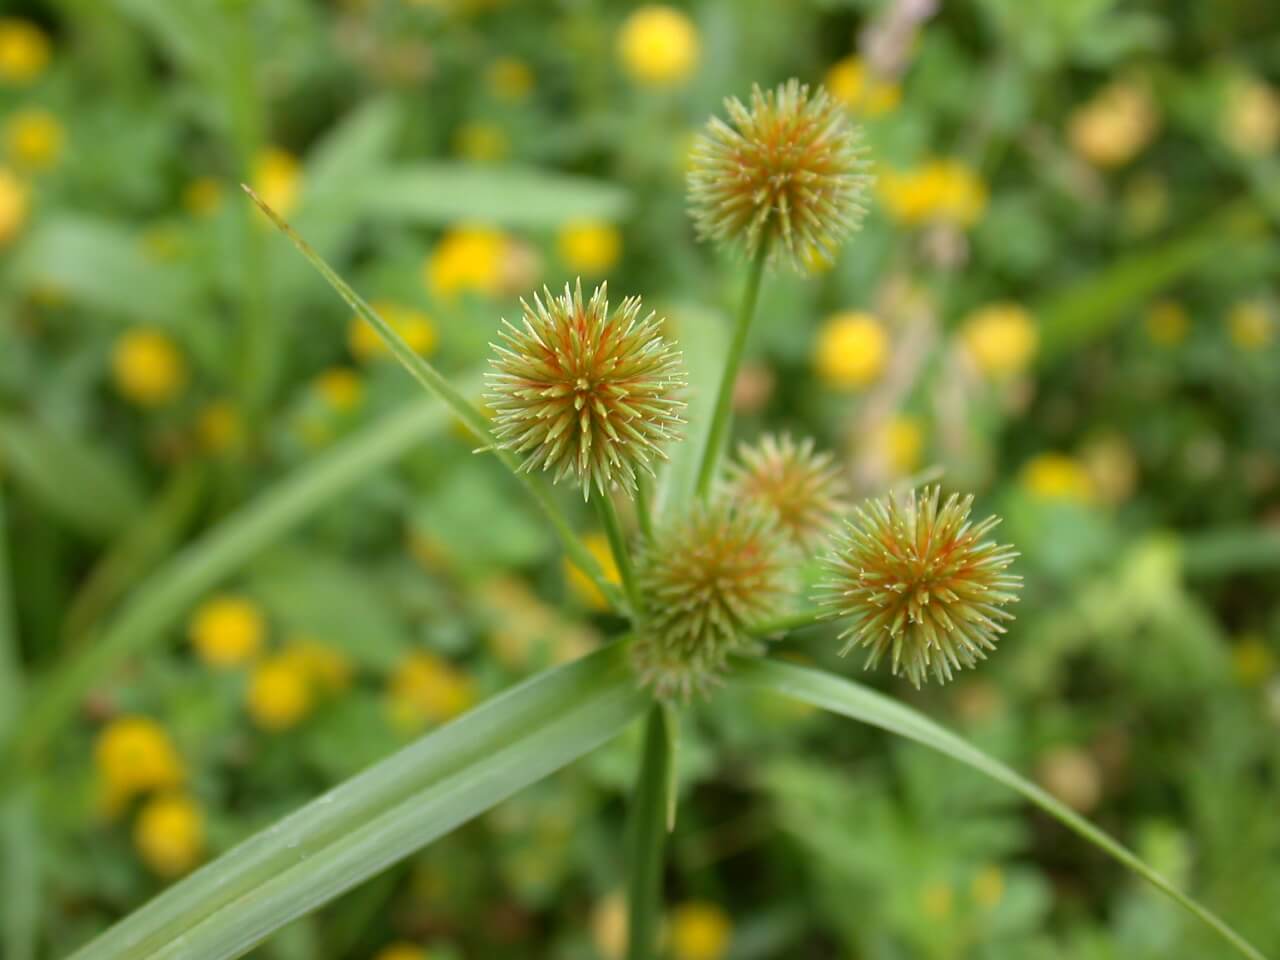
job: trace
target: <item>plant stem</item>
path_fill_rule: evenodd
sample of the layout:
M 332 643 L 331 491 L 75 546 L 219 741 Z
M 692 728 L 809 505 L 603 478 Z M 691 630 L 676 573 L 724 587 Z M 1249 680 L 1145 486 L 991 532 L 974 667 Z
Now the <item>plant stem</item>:
M 652 540 L 653 534 L 653 525 L 652 508 L 650 492 L 650 479 L 646 476 L 640 476 L 637 483 L 635 507 L 639 526 L 642 533 L 646 540 Z
M 706 498 L 710 488 L 732 416 L 732 396 L 757 302 L 764 269 L 768 254 L 768 244 L 763 244 L 751 263 L 733 337 L 719 386 L 713 417 L 700 463 L 697 484 L 697 495 Z
M 606 534 L 631 612 L 633 622 L 639 620 L 643 611 L 641 599 L 623 532 L 612 498 L 602 491 L 597 490 L 597 510 Z
M 827 614 L 822 611 L 814 609 L 809 609 L 789 614 L 752 626 L 750 632 L 756 636 L 769 636 L 789 633 L 798 630 L 818 625 L 827 619 Z
M 483 449 L 491 451 L 518 479 L 539 505 L 556 532 L 573 563 L 588 576 L 613 606 L 619 606 L 621 597 L 616 587 L 605 579 L 599 564 L 576 536 L 544 484 L 522 470 L 516 458 L 509 451 L 499 448 L 485 416 L 426 360 L 416 353 L 392 327 L 329 266 L 327 262 L 278 214 L 272 209 L 246 184 L 241 186 L 254 202 L 291 241 L 299 251 L 344 301 L 374 328 L 403 367 L 424 387 L 443 402 L 483 443 Z
M 669 740 L 662 706 L 655 704 L 650 710 L 646 725 L 642 762 L 633 798 L 628 827 L 628 941 L 627 960 L 653 960 L 656 954 L 662 899 L 662 871 L 666 832 L 668 793 L 668 779 L 670 775 Z

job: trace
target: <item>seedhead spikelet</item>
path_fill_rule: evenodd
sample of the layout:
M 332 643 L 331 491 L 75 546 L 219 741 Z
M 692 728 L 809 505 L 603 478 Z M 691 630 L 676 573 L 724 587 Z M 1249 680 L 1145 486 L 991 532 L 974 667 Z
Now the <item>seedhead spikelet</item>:
M 585 303 L 580 282 L 557 297 L 544 287 L 544 299 L 534 295 L 532 305 L 522 299 L 523 321 L 519 327 L 504 321 L 487 380 L 486 402 L 494 412 L 494 431 L 499 446 L 523 457 L 522 470 L 553 470 L 555 483 L 571 474 L 588 499 L 593 488 L 602 494 L 617 485 L 633 493 L 640 470 L 653 474 L 652 461 L 665 458 L 664 445 L 675 437 L 684 403 L 676 396 L 686 381 L 674 344 L 661 334 L 661 323 L 652 312 L 642 319 L 640 298 L 628 297 L 611 313 L 603 283 Z
M 768 92 L 754 86 L 749 107 L 733 97 L 724 102 L 731 124 L 713 116 L 693 147 L 687 183 L 693 221 L 701 238 L 742 247 L 752 258 L 766 245 L 772 254 L 781 251 L 800 269 L 809 257 L 832 258 L 843 239 L 859 226 L 866 210 L 863 204 L 869 185 L 860 129 L 849 122 L 847 111 L 820 87 L 811 96 L 808 87 L 793 79 Z
M 974 525 L 969 519 L 973 496 L 951 495 L 940 505 L 940 487 L 868 501 L 837 537 L 834 552 L 823 561 L 828 575 L 817 599 L 831 616 L 854 618 L 841 635 L 846 641 L 842 656 L 858 645 L 868 649 L 867 668 L 874 667 L 888 653 L 894 675 L 903 674 L 918 688 L 930 673 L 939 683 L 951 680 L 953 672 L 984 659 L 1013 615 L 1003 608 L 1016 600 L 1022 577 L 1006 573 L 1017 552 L 986 538 L 1000 520 L 994 516 Z
M 699 500 L 659 528 L 637 557 L 637 578 L 649 606 L 633 648 L 633 663 L 642 681 L 662 699 L 684 698 L 708 692 L 725 666 L 728 654 L 754 651 L 751 628 L 782 613 L 793 586 L 794 552 L 773 511 L 763 505 L 720 498 L 709 502 Z
M 728 466 L 728 493 L 733 498 L 759 502 L 774 508 L 783 529 L 797 546 L 806 551 L 814 550 L 826 541 L 838 517 L 847 511 L 849 504 L 843 499 L 847 485 L 829 452 L 815 453 L 813 439 L 806 438 L 797 444 L 788 433 L 781 435 L 765 434 L 756 445 L 740 445 L 738 452 L 738 461 Z

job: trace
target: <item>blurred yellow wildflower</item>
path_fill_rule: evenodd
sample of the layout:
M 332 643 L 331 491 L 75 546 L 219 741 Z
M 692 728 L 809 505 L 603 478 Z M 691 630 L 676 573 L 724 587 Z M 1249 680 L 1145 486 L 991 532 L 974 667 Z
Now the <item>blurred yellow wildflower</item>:
M 62 153 L 65 139 L 64 128 L 55 115 L 41 108 L 28 108 L 16 112 L 5 122 L 4 135 L 7 154 L 16 166 L 29 171 L 45 171 L 56 165 Z
M 879 378 L 888 360 L 890 344 L 888 335 L 880 321 L 871 314 L 860 311 L 846 311 L 831 316 L 818 331 L 814 355 L 814 366 L 819 376 L 827 385 L 839 389 L 848 390 L 864 387 Z
M 1037 351 L 1039 336 L 1034 320 L 1026 309 L 1016 303 L 1002 302 L 987 305 L 973 312 L 965 321 L 961 331 L 961 338 L 968 354 L 982 373 L 993 379 L 1006 378 L 1024 371 L 1029 365 Z
M 1159 122 L 1156 106 L 1146 88 L 1135 83 L 1118 81 L 1103 88 L 1090 100 L 1075 110 L 1068 120 L 1067 135 L 1073 150 L 1087 162 L 1102 168 L 1112 168 L 1124 165 L 1146 146 L 1155 135 Z
M 224 195 L 223 183 L 215 177 L 203 176 L 191 181 L 183 190 L 182 201 L 184 208 L 193 215 L 199 217 L 208 217 L 214 215 L 221 207 Z
M 228 400 L 217 400 L 205 405 L 198 414 L 196 425 L 197 438 L 202 449 L 211 454 L 222 454 L 240 445 L 244 437 L 244 425 L 236 408 Z
M 1280 144 L 1280 93 L 1267 84 L 1252 78 L 1242 78 L 1231 84 L 1228 92 L 1226 109 L 1222 119 L 1224 140 L 1234 150 L 1247 156 L 1258 156 L 1270 153 Z
M 175 877 L 188 872 L 200 859 L 204 846 L 204 815 L 194 799 L 186 794 L 175 793 L 156 797 L 143 806 L 134 825 L 133 837 L 135 846 L 144 863 L 155 873 L 166 878 Z
M 187 383 L 187 367 L 182 355 L 170 337 L 162 331 L 149 328 L 135 328 L 125 332 L 116 340 L 111 359 L 113 378 L 118 391 L 127 399 L 142 407 L 158 407 L 174 399 Z
M 597 610 L 606 610 L 609 606 L 604 596 L 591 579 L 566 557 L 564 561 L 566 578 L 573 593 L 589 608 Z M 592 533 L 583 538 L 583 544 L 599 564 L 606 582 L 614 584 L 620 583 L 620 575 L 607 539 L 602 533 Z
M 464 124 L 458 127 L 453 136 L 453 147 L 456 154 L 465 159 L 478 163 L 492 163 L 505 159 L 510 152 L 510 141 L 503 128 L 493 123 L 477 121 Z
M 485 72 L 485 78 L 488 89 L 495 98 L 513 102 L 525 99 L 533 89 L 534 77 L 532 70 L 524 61 L 510 57 L 502 57 L 491 62 Z
M 443 236 L 426 261 L 424 277 L 428 289 L 437 296 L 450 299 L 464 292 L 473 292 L 492 297 L 502 290 L 504 265 L 509 241 L 502 231 L 482 226 L 464 225 L 450 230 Z
M 1139 468 L 1137 458 L 1128 440 L 1120 433 L 1102 435 L 1092 440 L 1081 450 L 1081 459 L 1089 476 L 1093 496 L 1099 503 L 1117 504 L 1125 501 L 1131 496 L 1136 486 Z
M 628 920 L 626 897 L 620 892 L 613 892 L 600 899 L 595 905 L 591 913 L 590 924 L 593 945 L 604 960 L 622 960 L 627 948 Z
M 437 344 L 436 328 L 428 315 L 415 308 L 387 300 L 375 300 L 371 305 L 376 313 L 380 316 L 393 328 L 415 353 L 429 355 Z M 373 326 L 356 314 L 348 325 L 347 338 L 348 346 L 352 354 L 358 361 L 365 362 L 390 356 L 390 350 Z
M 901 101 L 901 89 L 898 84 L 875 77 L 862 59 L 855 55 L 850 55 L 834 63 L 826 74 L 825 86 L 834 98 L 854 110 L 871 117 L 879 116 L 895 109 Z
M 715 904 L 702 901 L 689 901 L 674 907 L 669 920 L 669 936 L 673 960 L 720 960 L 727 954 L 732 936 L 732 925 L 729 917 L 722 908 Z
M 1258 634 L 1249 634 L 1240 638 L 1231 650 L 1232 665 L 1235 676 L 1242 685 L 1250 687 L 1262 686 L 1277 669 L 1277 657 Z
M 304 664 L 294 657 L 278 655 L 259 661 L 252 670 L 246 695 L 246 706 L 251 719 L 260 729 L 270 732 L 280 732 L 296 726 L 309 712 L 312 706 L 311 683 Z
M 1247 300 L 1235 304 L 1229 311 L 1227 320 L 1231 337 L 1236 346 L 1242 349 L 1251 351 L 1263 349 L 1271 343 L 1275 334 L 1273 318 L 1267 304 L 1260 300 Z
M 696 68 L 700 49 L 699 35 L 693 21 L 681 11 L 667 5 L 645 5 L 635 9 L 622 24 L 617 37 L 617 48 L 623 69 L 634 81 L 647 86 L 675 86 L 686 80 Z
M 920 419 L 910 415 L 900 414 L 892 417 L 880 428 L 878 435 L 882 455 L 885 462 L 894 474 L 902 475 L 910 473 L 918 468 L 924 446 L 924 426 Z
M 0 247 L 4 247 L 16 237 L 26 222 L 29 204 L 27 186 L 8 169 L 0 167 Z
M 38 77 L 45 69 L 51 57 L 51 45 L 45 32 L 35 24 L 20 18 L 2 17 L 0 21 L 0 83 L 19 85 L 27 84 Z
M 1023 488 L 1036 497 L 1048 500 L 1060 500 L 1087 503 L 1094 498 L 1093 483 L 1085 466 L 1075 458 L 1060 453 L 1044 453 L 1033 458 L 1022 467 L 1020 478 Z
M 605 273 L 615 266 L 619 259 L 621 248 L 621 236 L 617 227 L 607 222 L 588 220 L 577 220 L 565 224 L 560 230 L 557 237 L 557 246 L 561 259 L 570 270 L 590 276 L 597 276 Z
M 250 184 L 267 206 L 282 216 L 286 216 L 293 210 L 299 195 L 302 175 L 299 161 L 293 154 L 279 147 L 271 146 L 260 151 L 254 160 Z
M 1149 338 L 1156 345 L 1168 347 L 1175 346 L 1185 340 L 1190 328 L 1190 317 L 1184 306 L 1176 301 L 1162 300 L 1151 305 L 1145 317 L 1145 328 Z
M 914 169 L 903 171 L 883 171 L 876 183 L 887 211 L 902 224 L 948 223 L 961 227 L 971 227 L 980 220 L 986 209 L 988 198 L 987 187 L 974 170 L 958 160 L 938 159 Z
M 374 960 L 430 960 L 430 956 L 427 950 L 421 946 L 407 941 L 398 941 L 383 947 L 375 956 Z
M 950 916 L 953 909 L 955 896 L 953 887 L 949 884 L 944 882 L 932 882 L 925 885 L 920 892 L 920 906 L 923 913 L 929 920 L 942 920 Z
M 327 405 L 335 411 L 342 413 L 350 412 L 360 405 L 363 398 L 363 383 L 357 372 L 348 367 L 333 367 L 322 372 L 315 380 L 315 389 Z M 355 318 L 362 329 L 373 329 L 360 318 Z
M 475 696 L 472 682 L 464 673 L 447 661 L 430 652 L 420 651 L 411 654 L 401 661 L 391 677 L 389 685 L 389 703 L 392 723 L 403 732 L 414 732 L 429 724 L 442 723 L 465 711 L 474 702 Z
M 211 667 L 224 669 L 238 666 L 254 658 L 264 644 L 267 631 L 265 617 L 257 605 L 245 598 L 233 595 L 220 595 L 207 600 L 195 610 L 188 624 L 189 638 L 201 660 Z
M 115 718 L 97 736 L 94 749 L 95 767 L 105 787 L 108 812 L 115 813 L 132 797 L 149 791 L 171 789 L 181 784 L 185 778 L 185 771 L 174 744 L 166 731 L 155 721 L 144 716 L 127 715 Z
M 988 864 L 980 869 L 971 881 L 970 892 L 974 903 L 980 907 L 988 910 L 993 909 L 1002 901 L 1006 887 L 1004 874 L 1000 867 L 994 864 Z
M 294 637 L 279 655 L 294 664 L 303 672 L 312 686 L 323 694 L 334 694 L 345 690 L 351 683 L 353 669 L 350 661 L 344 653 L 327 645 L 306 637 Z

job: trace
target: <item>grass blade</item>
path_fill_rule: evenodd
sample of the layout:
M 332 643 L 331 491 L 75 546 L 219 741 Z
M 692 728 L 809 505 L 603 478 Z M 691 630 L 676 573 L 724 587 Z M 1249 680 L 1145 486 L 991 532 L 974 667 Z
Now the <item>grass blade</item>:
M 615 585 L 607 581 L 598 562 L 575 535 L 544 484 L 522 469 L 511 452 L 498 448 L 486 417 L 432 365 L 411 348 L 394 328 L 389 324 L 333 270 L 323 258 L 281 217 L 258 197 L 250 187 L 241 185 L 253 201 L 351 308 L 375 329 L 397 360 L 425 389 L 443 402 L 522 483 L 543 511 L 575 565 L 587 575 L 615 608 L 622 608 L 621 596 Z
M 446 412 L 435 402 L 421 401 L 391 413 L 331 449 L 281 481 L 197 539 L 133 592 L 118 616 L 81 651 L 62 663 L 31 696 L 18 733 L 19 750 L 26 761 L 34 760 L 71 717 L 84 694 L 127 658 L 162 640 L 168 630 L 195 601 L 308 516 L 360 480 L 406 453 L 430 432 L 442 430 L 449 422 Z
M 668 783 L 671 777 L 671 741 L 663 708 L 655 703 L 649 710 L 641 765 L 630 811 L 627 841 L 628 876 L 628 939 L 627 960 L 651 960 L 656 956 L 662 907 L 662 867 L 667 829 Z
M 545 672 L 489 701 L 327 793 L 168 890 L 73 955 L 76 960 L 131 960 L 190 957 L 206 960 L 238 956 L 278 929 L 609 739 L 640 715 L 649 698 L 637 688 L 620 643 L 568 665 Z
M 1266 960 L 1263 955 L 1215 914 L 1185 894 L 1123 846 L 1012 769 L 921 714 L 895 700 L 849 680 L 820 671 L 762 659 L 743 662 L 732 678 L 735 684 L 784 696 L 860 721 L 923 744 L 977 770 L 1012 789 L 1155 886 L 1218 933 L 1242 955 L 1253 960 Z

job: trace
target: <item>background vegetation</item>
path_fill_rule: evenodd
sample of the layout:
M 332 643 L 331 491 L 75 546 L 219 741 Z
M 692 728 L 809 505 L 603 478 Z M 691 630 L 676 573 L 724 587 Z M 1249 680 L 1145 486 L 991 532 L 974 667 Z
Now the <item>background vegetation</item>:
M 705 0 L 654 9 L 619 2 L 484 0 L 10 2 L 0 18 L 0 856 L 0 954 L 13 960 L 63 956 L 184 873 L 378 758 L 542 667 L 592 650 L 617 627 L 521 492 L 405 374 L 235 188 L 247 180 L 392 318 L 407 341 L 477 395 L 490 340 L 521 294 L 580 275 L 658 308 L 690 356 L 717 356 L 745 267 L 695 243 L 682 194 L 689 138 L 724 96 L 793 77 L 826 84 L 864 123 L 878 182 L 868 223 L 834 262 L 768 277 L 736 403 L 743 436 L 768 428 L 818 436 L 864 496 L 929 471 L 1001 514 L 1027 584 L 1013 630 L 989 664 L 940 690 L 865 677 L 966 735 L 1105 827 L 1271 954 L 1280 951 L 1280 412 L 1280 244 L 1280 12 L 1266 4 L 1005 0 Z M 1018 798 L 916 745 L 740 692 L 692 710 L 681 734 L 681 817 L 669 846 L 667 950 L 677 960 L 761 958 L 1205 958 L 1227 954 L 1195 921 Z M 270 939 L 255 957 L 614 958 L 621 954 L 621 811 L 639 759 L 638 729 Z M 858 658 L 839 661 L 833 630 L 789 639 L 787 655 L 860 676 Z M 603 559 L 608 546 L 569 490 L 563 500 Z

